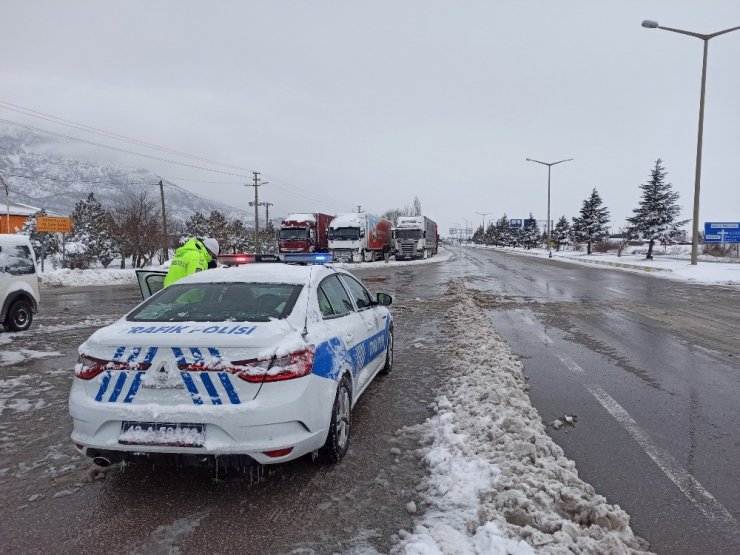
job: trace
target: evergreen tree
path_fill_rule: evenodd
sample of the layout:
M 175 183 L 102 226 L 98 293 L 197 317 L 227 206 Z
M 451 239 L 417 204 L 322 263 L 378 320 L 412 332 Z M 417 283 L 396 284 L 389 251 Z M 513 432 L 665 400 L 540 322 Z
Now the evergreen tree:
M 202 238 L 209 236 L 209 224 L 208 220 L 204 214 L 198 211 L 193 214 L 185 223 L 185 233 L 189 238 L 193 237 Z
M 495 222 L 490 221 L 487 227 L 483 238 L 484 244 L 491 245 L 496 245 L 496 233 Z
M 87 268 L 95 258 L 105 267 L 110 263 L 114 255 L 112 228 L 112 217 L 95 198 L 94 193 L 90 192 L 86 200 L 77 201 L 72 214 L 72 232 L 68 240 L 76 246 L 70 251 L 69 259 L 72 267 Z
M 555 242 L 556 246 L 556 251 L 559 251 L 562 245 L 567 244 L 571 230 L 570 224 L 565 216 L 561 216 L 551 233 L 551 240 Z
M 481 224 L 476 230 L 473 235 L 472 240 L 474 243 L 478 244 L 482 244 L 484 241 L 484 235 L 485 235 L 483 226 Z
M 666 242 L 676 237 L 681 232 L 679 228 L 686 224 L 688 220 L 678 221 L 681 210 L 677 203 L 679 196 L 678 192 L 672 191 L 672 185 L 665 180 L 667 173 L 662 165 L 662 160 L 658 158 L 652 171 L 649 181 L 641 185 L 642 193 L 639 206 L 633 210 L 634 216 L 627 219 L 636 233 L 643 238 L 649 240 L 649 245 L 646 259 L 652 259 L 652 253 L 655 241 Z
M 229 223 L 227 231 L 227 239 L 225 244 L 222 248 L 222 252 L 242 253 L 249 252 L 254 252 L 253 233 L 249 231 L 241 220 L 237 219 L 233 219 Z
M 591 248 L 593 243 L 608 238 L 609 234 L 608 223 L 610 218 L 608 209 L 603 204 L 603 202 L 596 189 L 594 188 L 590 197 L 584 200 L 580 213 L 580 217 L 573 217 L 573 228 L 578 240 L 587 243 L 587 254 L 591 255 Z
M 48 233 L 44 233 L 44 240 L 42 241 L 42 234 L 37 231 L 36 224 L 36 217 L 41 216 L 47 216 L 46 209 L 42 209 L 27 218 L 18 234 L 27 235 L 31 242 L 38 262 L 43 257 L 45 258 L 60 251 L 60 244 L 56 234 Z M 42 250 L 42 242 L 46 247 Z
M 208 218 L 208 230 L 206 235 L 200 237 L 202 238 L 206 236 L 214 238 L 218 240 L 220 245 L 226 243 L 228 239 L 228 232 L 229 222 L 222 212 L 216 210 L 212 210 Z
M 519 235 L 521 244 L 529 250 L 533 247 L 536 247 L 540 239 L 540 232 L 536 221 L 530 212 L 529 217 L 523 228 L 521 228 Z
M 505 214 L 495 222 L 495 231 L 493 240 L 493 244 L 499 246 L 509 246 L 512 242 L 512 230 L 509 225 L 509 221 L 506 214 Z

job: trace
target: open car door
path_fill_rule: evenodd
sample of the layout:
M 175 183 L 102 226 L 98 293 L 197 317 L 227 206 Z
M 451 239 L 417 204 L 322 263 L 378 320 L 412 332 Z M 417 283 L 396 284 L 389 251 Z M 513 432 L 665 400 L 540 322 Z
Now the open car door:
M 164 279 L 167 273 L 167 270 L 136 269 L 136 274 L 142 297 L 145 300 L 162 289 Z

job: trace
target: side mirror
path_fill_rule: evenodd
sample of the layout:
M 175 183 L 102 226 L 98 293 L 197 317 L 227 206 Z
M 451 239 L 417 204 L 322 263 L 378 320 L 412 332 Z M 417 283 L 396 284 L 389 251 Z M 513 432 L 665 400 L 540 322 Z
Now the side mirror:
M 377 293 L 377 302 L 378 304 L 383 306 L 387 306 L 391 305 L 392 301 L 392 297 L 389 295 L 385 293 Z
M 360 229 L 360 231 L 359 235 L 361 238 L 365 236 L 365 232 L 364 229 Z

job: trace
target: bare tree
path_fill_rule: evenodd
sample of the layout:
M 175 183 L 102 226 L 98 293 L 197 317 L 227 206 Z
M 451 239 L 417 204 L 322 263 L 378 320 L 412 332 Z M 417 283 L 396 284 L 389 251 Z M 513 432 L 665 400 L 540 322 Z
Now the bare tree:
M 142 189 L 137 192 L 132 192 L 118 201 L 112 212 L 115 228 L 115 239 L 122 258 L 121 267 L 125 268 L 125 259 L 130 256 L 132 266 L 137 267 L 149 264 L 161 246 L 162 229 L 161 224 L 161 215 L 158 202 L 150 196 L 149 191 Z

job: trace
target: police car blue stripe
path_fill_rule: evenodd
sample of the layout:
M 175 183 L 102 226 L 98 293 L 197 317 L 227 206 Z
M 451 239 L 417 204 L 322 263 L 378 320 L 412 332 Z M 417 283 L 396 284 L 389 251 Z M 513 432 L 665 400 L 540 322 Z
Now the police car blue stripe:
M 109 402 L 116 402 L 122 390 L 126 380 L 127 376 L 126 372 L 120 372 L 117 380 L 114 386 L 114 388 L 108 401 Z
M 131 352 L 127 360 L 128 363 L 134 363 L 140 354 L 141 352 L 141 347 L 134 347 Z
M 197 364 L 203 363 L 204 359 L 204 358 L 199 348 L 190 348 L 190 350 L 194 358 L 194 362 Z
M 182 349 L 178 347 L 172 347 L 172 351 L 177 360 L 177 364 L 180 366 L 183 366 L 187 364 L 187 362 L 184 356 Z
M 203 371 L 200 375 L 201 375 L 201 379 L 206 389 L 210 396 L 213 405 L 221 405 L 222 402 L 214 385 L 208 373 Z
M 125 352 L 126 348 L 122 346 L 121 346 L 117 348 L 112 360 L 115 361 L 119 361 L 122 357 Z
M 339 372 L 343 366 L 351 365 L 352 361 L 347 352 L 344 348 L 340 339 L 335 337 L 318 345 L 315 352 L 312 373 L 317 376 L 328 378 L 333 380 L 337 379 Z
M 99 402 L 102 401 L 104 395 L 110 383 L 111 379 L 111 372 L 107 371 L 103 377 L 100 387 L 97 394 L 96 393 L 95 401 Z
M 195 384 L 190 374 L 186 372 L 181 372 L 181 376 L 185 385 L 189 392 L 193 401 L 195 405 L 200 405 L 204 404 L 203 400 L 195 385 Z
M 218 349 L 214 348 L 208 348 L 208 351 L 211 356 L 211 357 L 216 358 L 220 361 L 221 361 L 221 357 L 220 352 Z
M 134 397 L 138 391 L 141 381 L 144 372 L 137 372 L 131 385 L 128 392 L 123 401 L 125 403 L 131 403 Z
M 147 351 L 147 352 L 143 361 L 143 362 L 147 364 L 151 364 L 152 361 L 158 350 L 158 348 L 156 347 L 150 347 Z
M 234 388 L 230 381 L 228 373 L 222 372 L 218 374 L 219 379 L 225 390 L 232 404 L 241 404 L 240 398 Z

